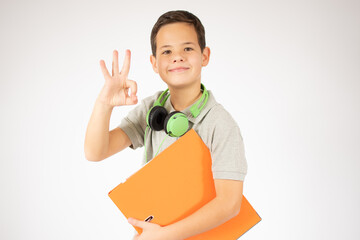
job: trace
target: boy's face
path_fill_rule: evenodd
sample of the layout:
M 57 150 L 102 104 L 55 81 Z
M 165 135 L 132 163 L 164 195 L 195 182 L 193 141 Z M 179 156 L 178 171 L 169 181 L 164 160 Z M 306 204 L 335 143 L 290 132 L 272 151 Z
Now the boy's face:
M 163 80 L 170 87 L 175 88 L 198 85 L 201 81 L 201 71 L 202 67 L 207 65 L 209 61 L 210 50 L 206 47 L 202 53 L 198 42 L 197 35 L 194 27 L 187 23 L 171 23 L 160 28 L 156 37 L 156 43 L 157 47 L 156 52 L 156 57 L 152 55 L 150 59 L 155 72 L 158 73 Z

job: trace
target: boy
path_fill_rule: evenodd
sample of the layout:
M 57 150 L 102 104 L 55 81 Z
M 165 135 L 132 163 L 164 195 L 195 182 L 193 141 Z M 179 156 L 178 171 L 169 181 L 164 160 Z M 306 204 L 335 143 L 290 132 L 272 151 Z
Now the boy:
M 210 150 L 212 158 L 212 168 L 216 191 L 216 198 L 188 217 L 173 224 L 164 227 L 151 223 L 129 218 L 129 223 L 143 229 L 142 234 L 134 237 L 138 240 L 176 240 L 185 239 L 209 230 L 227 221 L 239 213 L 241 204 L 243 184 L 247 169 L 242 140 L 238 126 L 225 109 L 215 101 L 214 96 L 201 83 L 201 69 L 209 63 L 210 50 L 205 44 L 205 31 L 199 19 L 191 13 L 184 11 L 171 11 L 161 15 L 153 28 L 151 35 L 152 54 L 150 58 L 153 69 L 167 85 L 169 90 L 169 96 L 162 106 L 168 111 L 161 115 L 159 119 L 153 117 L 152 110 L 155 106 L 154 102 L 159 99 L 162 92 L 158 92 L 153 96 L 146 98 L 124 118 L 119 127 L 109 131 L 109 123 L 112 110 L 116 106 L 137 104 L 138 100 L 136 96 L 137 90 L 137 83 L 127 78 L 130 66 L 130 51 L 127 49 L 123 67 L 119 73 L 117 50 L 113 52 L 112 76 L 108 71 L 103 60 L 99 61 L 105 80 L 105 84 L 96 101 L 88 126 L 85 139 L 85 150 L 86 158 L 91 161 L 100 161 L 128 147 L 135 149 L 145 145 L 145 162 L 153 158 L 157 152 L 161 151 L 176 141 L 178 137 L 167 137 L 173 133 L 163 127 L 169 119 L 163 120 L 165 114 L 180 110 L 186 116 L 188 123 L 188 128 L 193 128 L 199 135 Z M 193 113 L 192 107 L 198 103 L 202 105 Z M 208 94 L 207 99 L 202 98 L 203 94 Z

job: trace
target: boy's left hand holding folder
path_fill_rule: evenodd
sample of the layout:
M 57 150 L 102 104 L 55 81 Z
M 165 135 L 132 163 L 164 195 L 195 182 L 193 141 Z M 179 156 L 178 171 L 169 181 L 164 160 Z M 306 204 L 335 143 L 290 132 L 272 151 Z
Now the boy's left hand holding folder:
M 172 237 L 168 236 L 164 228 L 157 224 L 147 222 L 134 219 L 135 218 L 130 218 L 129 217 L 128 222 L 135 227 L 143 228 L 142 229 L 143 231 L 141 235 L 137 234 L 135 236 L 132 240 L 170 240 L 171 238 Z

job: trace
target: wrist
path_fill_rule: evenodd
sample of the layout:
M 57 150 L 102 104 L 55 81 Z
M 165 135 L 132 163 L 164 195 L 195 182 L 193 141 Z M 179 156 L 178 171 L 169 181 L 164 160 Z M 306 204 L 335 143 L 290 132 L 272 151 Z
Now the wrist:
M 168 226 L 163 227 L 163 233 L 164 239 L 175 240 L 183 240 L 182 235 L 181 237 L 181 232 L 177 231 L 177 229 L 172 227 L 172 225 L 168 225 Z
M 106 103 L 99 98 L 97 98 L 95 103 L 95 107 L 96 106 L 106 111 L 112 111 L 114 107 L 115 106 Z

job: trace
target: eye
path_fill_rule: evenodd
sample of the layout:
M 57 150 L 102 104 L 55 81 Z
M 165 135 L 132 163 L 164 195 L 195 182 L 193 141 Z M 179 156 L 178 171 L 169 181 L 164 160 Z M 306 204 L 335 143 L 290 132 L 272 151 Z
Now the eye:
M 183 50 L 188 51 L 192 51 L 194 49 L 190 47 L 187 47 Z
M 162 52 L 163 55 L 167 55 L 171 53 L 171 51 L 170 50 L 166 50 Z

